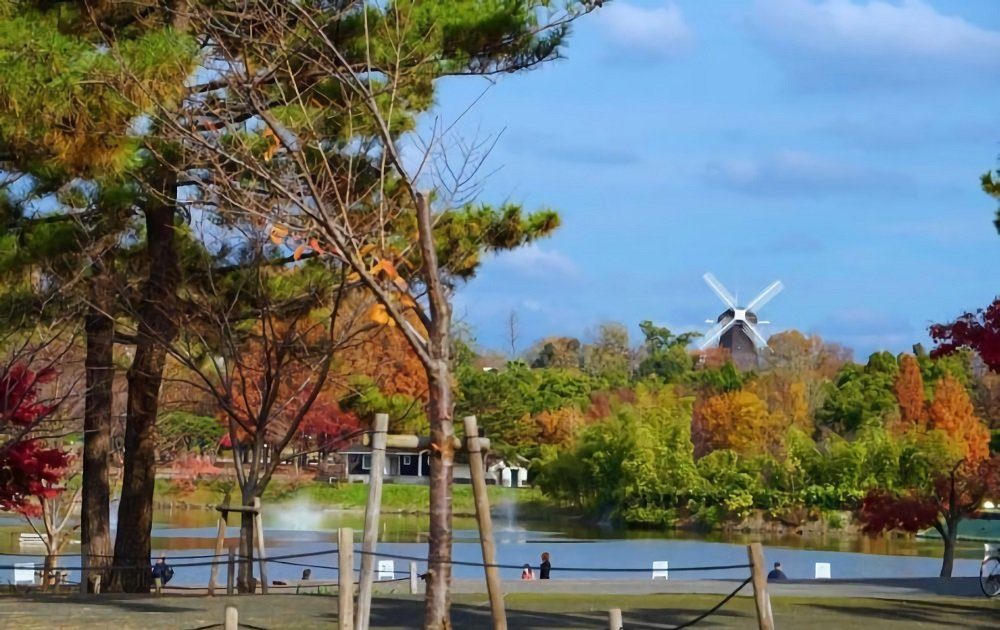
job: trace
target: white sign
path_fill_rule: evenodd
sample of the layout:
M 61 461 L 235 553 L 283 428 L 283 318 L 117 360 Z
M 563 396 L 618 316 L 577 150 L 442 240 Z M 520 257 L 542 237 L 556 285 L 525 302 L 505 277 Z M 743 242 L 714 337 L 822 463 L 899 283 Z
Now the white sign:
M 668 561 L 654 561 L 653 564 L 652 579 L 657 579 L 655 578 L 661 577 L 666 580 L 668 577 Z
M 35 578 L 34 563 L 14 563 L 14 584 L 34 584 Z
M 394 570 L 394 561 L 390 560 L 378 560 L 378 580 L 389 579 L 395 579 Z
M 831 567 L 830 563 L 815 563 L 815 579 L 831 579 Z

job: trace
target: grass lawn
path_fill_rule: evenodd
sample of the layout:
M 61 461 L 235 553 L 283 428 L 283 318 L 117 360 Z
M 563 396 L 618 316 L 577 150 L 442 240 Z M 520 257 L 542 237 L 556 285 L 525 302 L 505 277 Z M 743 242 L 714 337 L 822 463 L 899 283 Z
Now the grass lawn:
M 221 622 L 226 603 L 237 605 L 241 622 L 264 628 L 328 628 L 336 621 L 337 605 L 335 596 L 280 595 L 235 597 L 231 598 L 106 596 L 96 599 L 37 595 L 33 596 L 0 596 L 0 626 L 22 629 L 100 627 L 127 628 L 193 628 Z M 882 630 L 955 627 L 981 629 L 998 627 L 1000 603 L 977 598 L 931 598 L 909 601 L 819 598 L 774 598 L 773 607 L 777 628 L 858 628 Z M 622 608 L 626 629 L 666 629 L 687 621 L 720 600 L 714 595 L 657 595 L 637 596 L 516 594 L 506 597 L 510 629 L 606 628 L 608 607 Z M 422 618 L 422 600 L 411 596 L 377 596 L 373 607 L 372 628 L 397 629 L 418 627 Z M 456 595 L 452 614 L 455 629 L 489 628 L 489 609 L 485 595 Z M 715 615 L 698 624 L 697 628 L 756 628 L 752 598 L 738 597 Z

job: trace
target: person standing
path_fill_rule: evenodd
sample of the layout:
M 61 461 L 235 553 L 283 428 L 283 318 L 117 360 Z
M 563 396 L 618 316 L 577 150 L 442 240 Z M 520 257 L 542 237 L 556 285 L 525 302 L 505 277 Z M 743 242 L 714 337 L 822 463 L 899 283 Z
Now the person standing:
M 550 573 L 551 569 L 550 556 L 548 552 L 543 552 L 541 555 L 541 563 L 539 569 L 539 579 L 545 580 L 550 579 Z
M 529 581 L 534 580 L 534 575 L 532 570 L 529 564 L 524 564 L 521 575 L 521 580 Z

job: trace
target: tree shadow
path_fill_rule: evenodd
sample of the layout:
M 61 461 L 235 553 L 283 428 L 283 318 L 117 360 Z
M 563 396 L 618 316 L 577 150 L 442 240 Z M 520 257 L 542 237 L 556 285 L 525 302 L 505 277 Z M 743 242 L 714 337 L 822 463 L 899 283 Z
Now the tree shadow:
M 125 594 L 79 595 L 39 594 L 18 595 L 17 599 L 27 602 L 41 604 L 71 604 L 115 608 L 128 612 L 145 613 L 166 613 L 203 612 L 203 608 L 175 604 L 171 600 L 163 601 L 151 600 L 149 595 L 139 594 Z
M 799 604 L 797 607 L 832 613 L 848 617 L 865 617 L 875 620 L 899 622 L 909 622 L 915 624 L 930 624 L 936 627 L 954 626 L 956 618 L 962 618 L 962 628 L 988 629 L 997 628 L 998 624 L 995 618 L 996 611 L 988 607 L 981 607 L 953 604 L 943 602 L 892 600 L 891 605 L 842 605 L 822 603 Z

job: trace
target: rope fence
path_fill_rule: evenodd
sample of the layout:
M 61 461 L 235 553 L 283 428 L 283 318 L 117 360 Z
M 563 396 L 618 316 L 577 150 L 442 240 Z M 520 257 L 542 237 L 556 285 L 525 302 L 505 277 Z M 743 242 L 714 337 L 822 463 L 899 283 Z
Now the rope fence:
M 672 627 L 673 630 L 681 630 L 693 626 L 718 612 L 754 579 L 754 570 L 761 570 L 751 562 L 729 564 L 670 567 L 669 572 L 709 572 L 742 569 L 751 569 L 751 576 L 746 578 L 732 591 L 711 608 L 682 624 Z M 452 559 L 430 561 L 428 557 L 382 551 L 369 552 L 352 547 L 352 553 L 361 556 L 373 556 L 378 558 L 416 563 L 471 567 L 521 570 L 524 564 L 488 563 Z M 289 566 L 340 572 L 338 566 L 302 561 L 312 558 L 340 555 L 337 547 L 315 551 L 285 554 L 264 558 L 264 562 Z M 169 564 L 173 568 L 207 567 L 221 565 L 233 565 L 259 559 L 237 554 L 233 556 L 227 554 L 195 554 L 169 557 L 170 560 L 185 560 Z M 340 582 L 303 580 L 286 583 L 281 580 L 274 580 L 267 589 L 294 591 L 298 595 L 302 590 L 339 589 L 343 586 Z M 654 569 L 650 567 L 569 566 L 565 567 L 551 567 L 552 571 L 604 574 L 647 573 Z M 52 572 L 75 571 L 150 571 L 150 565 L 142 566 L 98 565 L 86 566 L 52 567 Z M 171 590 L 205 592 L 204 586 L 172 585 Z M 411 574 L 400 578 L 377 580 L 378 585 L 412 580 Z M 612 615 L 612 625 L 619 622 L 621 614 L 620 608 L 608 612 Z M 44 554 L 0 554 L 9 557 L 45 557 Z M 12 570 L 26 567 L 0 563 L 0 569 Z M 80 554 L 58 554 L 55 558 L 80 558 Z M 239 627 L 254 630 L 266 629 L 240 622 Z M 213 624 L 192 630 L 206 630 L 223 626 L 223 624 Z M 352 587 L 359 586 L 360 582 L 353 579 L 349 581 Z M 766 614 L 770 615 L 770 607 L 768 603 Z M 352 572 L 360 571 L 356 567 Z M 755 598 L 757 586 L 755 581 Z

